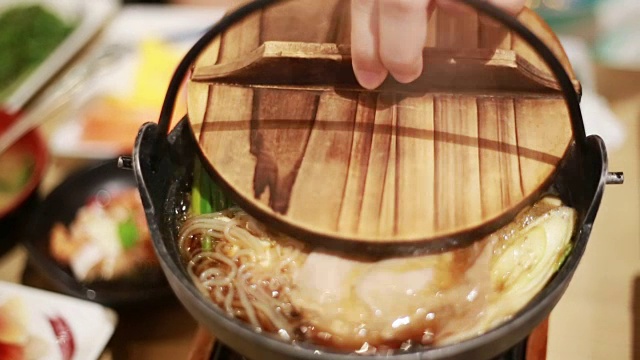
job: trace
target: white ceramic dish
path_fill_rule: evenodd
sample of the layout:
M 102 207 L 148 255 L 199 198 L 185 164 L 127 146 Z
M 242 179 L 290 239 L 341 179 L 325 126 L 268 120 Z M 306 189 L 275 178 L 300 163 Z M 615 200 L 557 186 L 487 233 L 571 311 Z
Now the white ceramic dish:
M 113 20 L 105 29 L 100 40 L 100 44 L 122 46 L 129 49 L 128 53 L 108 70 L 109 75 L 91 82 L 83 93 L 83 98 L 87 101 L 105 95 L 120 97 L 129 96 L 133 90 L 136 77 L 136 71 L 141 57 L 140 44 L 150 39 L 160 40 L 185 53 L 209 27 L 224 15 L 226 8 L 218 6 L 207 7 L 168 5 L 135 4 L 137 5 L 125 5 Z M 108 159 L 122 154 L 122 150 L 118 145 L 107 141 L 93 142 L 82 139 L 82 130 L 85 120 L 81 110 L 58 127 L 53 133 L 48 146 L 55 156 L 69 158 L 96 159 Z M 157 118 L 147 118 L 140 121 L 157 121 Z M 100 52 L 100 45 L 95 50 Z
M 117 315 L 114 311 L 94 303 L 54 293 L 7 282 L 0 282 L 0 305 L 12 297 L 17 297 L 25 304 L 28 315 L 28 332 L 30 337 L 37 338 L 42 349 L 46 349 L 46 355 L 39 360 L 62 360 L 63 356 L 56 341 L 56 336 L 49 319 L 58 317 L 63 319 L 70 329 L 73 337 L 74 346 L 73 359 L 92 360 L 98 358 L 114 332 L 117 321 Z
M 66 21 L 76 22 L 76 26 L 72 32 L 8 97 L 1 102 L 0 109 L 10 114 L 16 113 L 72 59 L 99 31 L 110 19 L 120 6 L 120 0 L 93 0 L 89 1 L 79 0 L 0 0 L 0 12 L 14 5 L 35 4 L 42 4 Z

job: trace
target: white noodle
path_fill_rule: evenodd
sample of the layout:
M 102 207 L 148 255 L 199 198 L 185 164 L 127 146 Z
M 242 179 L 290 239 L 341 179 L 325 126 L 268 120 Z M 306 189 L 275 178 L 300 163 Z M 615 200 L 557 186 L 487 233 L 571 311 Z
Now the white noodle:
M 233 286 L 229 287 L 228 288 L 228 293 L 226 298 L 224 302 L 224 305 L 226 310 L 229 315 L 233 316 L 234 312 L 233 307 L 232 309 L 232 304 L 234 297 L 234 293 L 235 291 Z
M 220 287 L 216 287 L 214 291 L 213 291 L 215 299 L 216 302 L 220 302 L 224 301 L 224 296 L 222 293 L 222 288 Z
M 179 234 L 179 247 L 188 261 L 188 272 L 199 284 L 209 291 L 210 298 L 230 315 L 244 318 L 252 325 L 259 329 L 266 325 L 284 331 L 289 337 L 294 327 L 291 317 L 292 307 L 288 298 L 290 291 L 290 274 L 298 265 L 304 255 L 300 247 L 292 240 L 268 233 L 264 226 L 239 209 L 232 209 L 228 211 L 193 217 L 186 221 Z M 206 236 L 213 244 L 213 250 L 203 251 L 201 241 Z M 275 246 L 275 240 L 282 240 L 281 246 Z
M 256 316 L 254 308 L 251 304 L 246 295 L 245 284 L 236 284 L 236 287 L 240 301 L 248 316 L 250 323 L 257 328 L 261 328 L 260 324 Z

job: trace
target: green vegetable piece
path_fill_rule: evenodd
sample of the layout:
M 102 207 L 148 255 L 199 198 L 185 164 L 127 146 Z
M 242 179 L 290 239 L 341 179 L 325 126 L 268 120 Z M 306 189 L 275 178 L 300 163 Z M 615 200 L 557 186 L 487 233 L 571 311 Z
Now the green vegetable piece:
M 202 198 L 200 190 L 201 178 L 200 174 L 201 172 L 201 167 L 200 162 L 196 160 L 194 167 L 194 172 L 192 192 L 191 201 L 190 212 L 195 215 L 202 215 L 201 208 L 201 200 Z
M 210 202 L 212 206 L 212 211 L 220 211 L 228 208 L 233 206 L 229 198 L 222 190 L 222 189 L 209 178 L 208 180 L 210 187 Z
M 504 299 L 518 299 L 518 301 L 531 298 L 542 288 L 558 269 L 560 264 L 566 257 L 571 248 L 571 238 L 575 224 L 576 215 L 575 210 L 560 206 L 537 218 L 512 240 L 513 244 L 493 263 L 491 277 L 494 288 L 499 289 L 504 295 Z
M 131 216 L 125 221 L 118 225 L 118 233 L 122 246 L 126 251 L 136 246 L 139 239 L 139 234 L 135 222 Z
M 71 32 L 74 26 L 66 23 L 55 14 L 42 5 L 16 5 L 0 14 L 0 65 L 0 98 L 7 97 L 20 82 L 52 53 L 55 49 Z
M 192 214 L 196 215 L 207 214 L 224 210 L 234 205 L 229 198 L 211 178 L 202 166 L 199 160 L 196 160 L 194 167 L 194 177 L 191 196 L 191 202 L 190 209 Z
M 208 214 L 218 210 L 213 210 L 211 199 L 211 192 L 213 184 L 209 177 L 207 173 L 204 169 L 201 169 L 200 174 L 201 179 L 200 182 L 200 189 L 202 197 L 200 206 L 201 214 Z
M 212 251 L 213 249 L 213 243 L 212 238 L 206 235 L 202 237 L 201 244 L 202 251 Z

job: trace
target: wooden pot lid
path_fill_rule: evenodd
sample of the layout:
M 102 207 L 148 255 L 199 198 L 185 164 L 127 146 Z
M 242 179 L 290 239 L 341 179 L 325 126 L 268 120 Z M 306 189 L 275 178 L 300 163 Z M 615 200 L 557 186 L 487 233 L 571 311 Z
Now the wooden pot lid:
M 200 148 L 214 178 L 233 193 L 238 204 L 255 217 L 295 237 L 329 247 L 406 252 L 422 248 L 442 247 L 478 239 L 510 221 L 515 214 L 547 191 L 556 170 L 573 141 L 571 125 L 564 99 L 545 64 L 526 43 L 503 27 L 474 12 L 452 13 L 437 8 L 430 16 L 423 75 L 413 83 L 405 86 L 390 80 L 372 92 L 358 86 L 350 64 L 348 1 L 296 0 L 253 15 L 215 40 L 195 65 L 188 87 L 188 117 Z M 579 92 L 580 86 L 558 40 L 540 18 L 526 8 L 518 18 L 538 35 L 564 64 Z

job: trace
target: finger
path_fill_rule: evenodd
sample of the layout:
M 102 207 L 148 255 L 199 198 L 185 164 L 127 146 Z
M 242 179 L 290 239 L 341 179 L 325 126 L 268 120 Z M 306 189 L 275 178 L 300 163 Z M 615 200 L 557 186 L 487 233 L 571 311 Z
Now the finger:
M 427 31 L 427 6 L 430 0 L 379 0 L 379 16 L 380 58 L 383 64 L 398 82 L 405 83 L 413 81 L 421 74 L 423 66 L 423 49 L 426 41 Z
M 513 15 L 517 14 L 524 8 L 526 0 L 489 0 L 489 4 L 490 3 L 508 12 Z
M 359 83 L 364 87 L 368 89 L 373 89 L 379 86 L 384 80 L 388 73 L 380 59 L 379 54 L 378 17 L 378 0 L 352 0 L 351 5 L 351 42 L 352 60 L 354 72 Z

